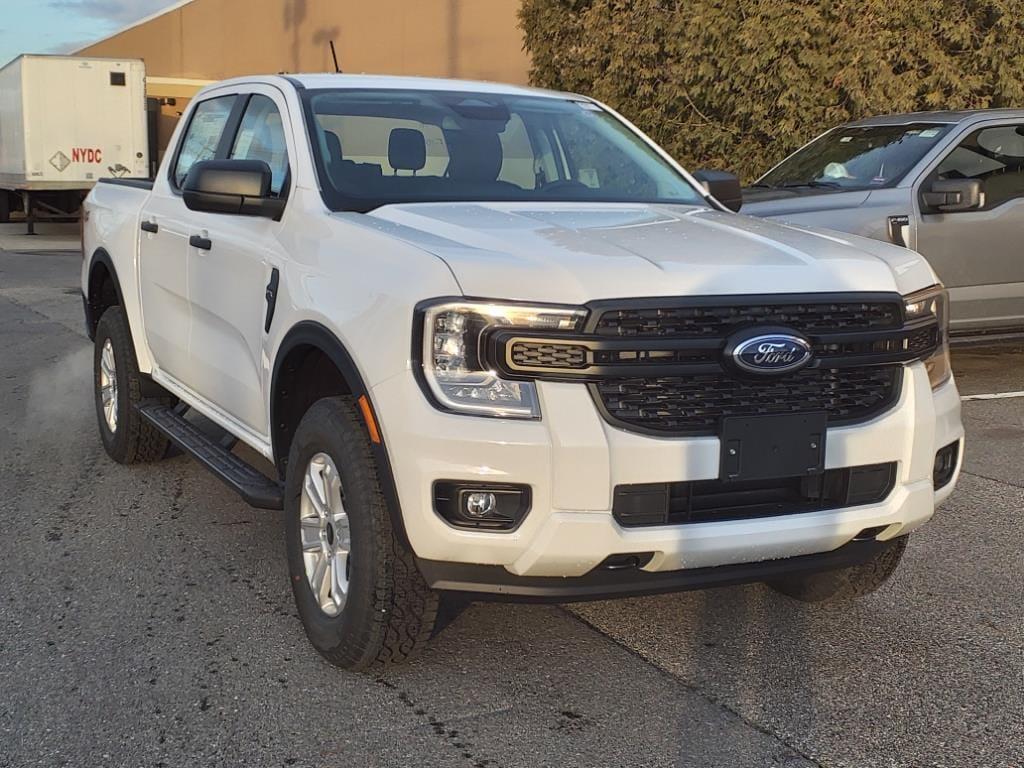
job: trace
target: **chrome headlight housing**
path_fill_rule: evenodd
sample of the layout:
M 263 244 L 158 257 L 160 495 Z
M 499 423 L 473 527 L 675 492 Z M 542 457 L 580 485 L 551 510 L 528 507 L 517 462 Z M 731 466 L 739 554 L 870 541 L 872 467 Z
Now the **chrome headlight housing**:
M 581 308 L 478 301 L 455 300 L 428 304 L 419 308 L 422 315 L 421 359 L 423 378 L 435 403 L 445 410 L 458 413 L 505 418 L 534 419 L 541 417 L 535 382 L 530 381 L 514 381 L 502 379 L 483 362 L 482 341 L 488 331 L 498 327 L 566 331 L 580 330 L 587 312 Z
M 935 350 L 922 359 L 927 370 L 932 388 L 935 389 L 947 381 L 952 375 L 948 342 L 949 308 L 948 293 L 942 285 L 935 285 L 904 297 L 906 322 L 910 323 L 934 317 L 939 327 L 939 343 Z

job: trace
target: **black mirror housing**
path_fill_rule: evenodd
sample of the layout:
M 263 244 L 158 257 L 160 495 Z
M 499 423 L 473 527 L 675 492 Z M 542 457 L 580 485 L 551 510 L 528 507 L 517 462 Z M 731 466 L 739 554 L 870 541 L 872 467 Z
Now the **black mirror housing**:
M 982 190 L 981 181 L 976 179 L 950 179 L 933 181 L 927 191 L 922 192 L 922 201 L 929 210 L 941 212 L 952 212 L 973 210 L 982 207 Z
M 285 203 L 283 199 L 271 196 L 272 172 L 267 163 L 261 160 L 245 160 L 201 160 L 193 164 L 182 186 L 183 201 L 190 210 L 206 212 L 253 216 L 278 219 L 283 211 Z
M 739 211 L 742 205 L 742 193 L 739 179 L 733 174 L 722 171 L 703 169 L 697 171 L 693 174 L 696 179 L 701 182 L 708 193 L 729 209 L 735 212 Z

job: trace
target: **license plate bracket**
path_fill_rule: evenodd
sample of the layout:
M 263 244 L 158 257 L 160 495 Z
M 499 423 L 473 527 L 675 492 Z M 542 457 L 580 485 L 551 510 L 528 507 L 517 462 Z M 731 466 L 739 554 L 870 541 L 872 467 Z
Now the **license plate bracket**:
M 825 442 L 827 431 L 827 415 L 824 411 L 811 413 L 730 417 L 722 418 L 719 435 L 721 444 L 720 479 L 724 481 L 760 480 L 821 474 L 824 470 Z

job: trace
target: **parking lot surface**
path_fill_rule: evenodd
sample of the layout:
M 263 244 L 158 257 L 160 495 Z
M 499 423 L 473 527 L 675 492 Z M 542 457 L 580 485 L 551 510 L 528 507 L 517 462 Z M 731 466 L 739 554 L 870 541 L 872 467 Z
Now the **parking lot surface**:
M 465 767 L 666 766 L 713 768 L 923 766 L 1007 768 L 1024 765 L 1024 524 L 1024 397 L 965 401 L 968 444 L 965 470 L 956 493 L 911 543 L 900 571 L 881 591 L 851 606 L 802 606 L 757 586 L 563 607 L 479 604 L 462 611 L 413 665 L 369 676 L 341 672 L 325 664 L 305 642 L 287 584 L 280 516 L 249 508 L 210 475 L 182 455 L 150 466 L 121 467 L 105 457 L 96 434 L 91 389 L 91 349 L 82 326 L 77 253 L 0 253 L 0 734 L 0 766 L 461 766 Z M 1024 345 L 957 348 L 954 361 L 963 395 L 1024 391 Z

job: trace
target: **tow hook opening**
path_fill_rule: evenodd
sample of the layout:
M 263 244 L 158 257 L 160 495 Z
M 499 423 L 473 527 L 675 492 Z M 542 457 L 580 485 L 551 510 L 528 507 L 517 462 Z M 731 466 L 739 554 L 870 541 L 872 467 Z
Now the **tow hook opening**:
M 863 540 L 874 540 L 890 526 L 884 525 L 882 526 L 877 526 L 866 528 L 859 532 L 854 538 L 854 540 L 862 541 Z
M 627 553 L 610 555 L 598 565 L 596 570 L 618 571 L 621 570 L 633 570 L 641 568 L 651 561 L 655 552 L 642 552 L 640 553 Z

